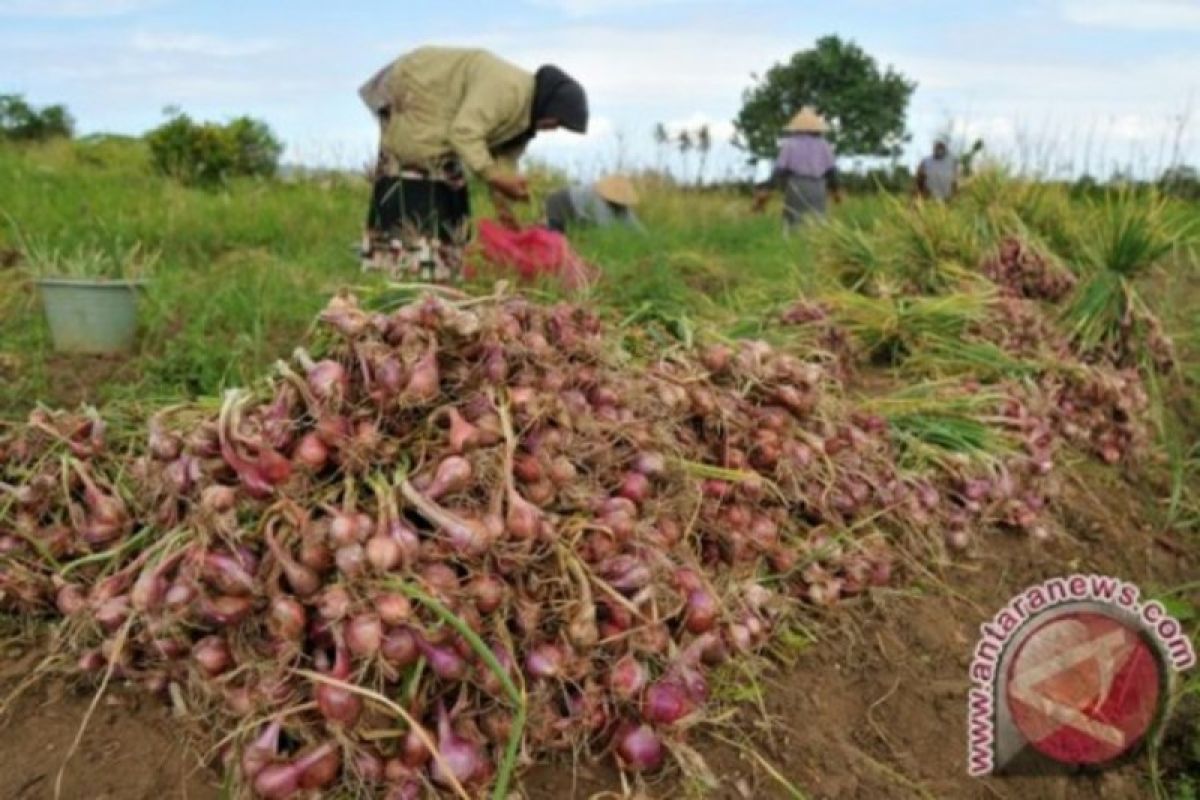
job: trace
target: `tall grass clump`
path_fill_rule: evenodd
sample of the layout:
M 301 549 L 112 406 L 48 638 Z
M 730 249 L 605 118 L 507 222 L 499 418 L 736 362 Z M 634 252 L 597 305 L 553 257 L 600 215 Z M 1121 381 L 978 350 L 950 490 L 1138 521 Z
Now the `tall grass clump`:
M 854 291 L 875 294 L 888 293 L 889 276 L 888 261 L 873 227 L 840 220 L 833 220 L 818 228 L 814 239 L 814 257 L 817 268 L 825 274 L 834 276 L 841 286 Z
M 1030 241 L 1070 262 L 1078 259 L 1078 246 L 1081 240 L 1078 209 L 1073 203 L 1065 185 L 1021 179 L 1000 166 L 993 166 L 981 171 L 967 180 L 955 202 L 958 212 L 974 222 L 981 245 L 987 249 L 995 248 L 1005 237 L 1014 236 Z
M 812 234 L 815 264 L 845 287 L 869 295 L 884 296 L 901 293 L 916 294 L 936 294 L 957 291 L 979 283 L 976 270 L 984 251 L 984 244 L 973 215 L 950 204 L 888 197 L 883 199 L 879 215 L 871 222 L 833 220 L 814 229 Z
M 832 310 L 833 319 L 854 336 L 868 356 L 878 363 L 896 364 L 913 354 L 922 351 L 928 341 L 960 340 L 964 337 L 970 325 L 980 323 L 985 317 L 990 296 L 986 293 L 957 293 L 931 297 L 905 296 L 874 298 L 850 292 L 838 292 L 828 296 L 824 301 Z
M 864 399 L 865 407 L 887 419 L 903 466 L 912 469 L 939 468 L 954 473 L 967 464 L 996 465 L 1003 456 L 1016 452 L 1017 444 L 1012 435 L 992 424 L 995 411 L 1004 399 L 1003 393 L 994 389 L 967 391 L 958 382 L 925 382 L 899 388 L 888 394 Z
M 880 224 L 881 243 L 892 266 L 892 271 L 906 289 L 925 294 L 936 294 L 955 290 L 978 280 L 975 269 L 982 257 L 982 243 L 972 219 L 947 203 L 919 201 L 911 204 L 894 197 L 890 202 L 891 208 Z
M 78 245 L 73 249 L 65 250 L 32 239 L 18 239 L 30 273 L 36 278 L 61 278 L 85 280 L 139 280 L 150 277 L 162 256 L 159 252 L 146 249 L 140 242 L 127 246 L 117 241 L 103 246 Z
M 1069 263 L 1078 259 L 1082 232 L 1079 227 L 1079 216 L 1066 187 L 1058 184 L 1028 182 L 1024 185 L 1023 190 L 1017 197 L 1016 214 L 1026 228 L 1034 233 L 1050 250 Z
M 1172 345 L 1138 289 L 1138 283 L 1189 242 L 1194 225 L 1183 223 L 1170 215 L 1166 200 L 1156 194 L 1138 193 L 1126 190 L 1094 204 L 1084 212 L 1086 233 L 1081 244 L 1083 278 L 1066 310 L 1064 317 L 1074 343 L 1085 355 L 1109 358 L 1119 364 L 1157 367 L 1160 371 L 1169 369 L 1173 361 Z

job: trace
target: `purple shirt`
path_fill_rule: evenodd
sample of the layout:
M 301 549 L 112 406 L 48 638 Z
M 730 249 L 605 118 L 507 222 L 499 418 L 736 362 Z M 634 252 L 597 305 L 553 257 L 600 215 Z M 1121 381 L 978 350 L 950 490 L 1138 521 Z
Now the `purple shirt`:
M 788 137 L 783 141 L 775 168 L 776 172 L 785 172 L 802 177 L 817 178 L 822 177 L 831 169 L 835 167 L 835 159 L 833 151 L 827 140 L 820 136 L 800 134 Z

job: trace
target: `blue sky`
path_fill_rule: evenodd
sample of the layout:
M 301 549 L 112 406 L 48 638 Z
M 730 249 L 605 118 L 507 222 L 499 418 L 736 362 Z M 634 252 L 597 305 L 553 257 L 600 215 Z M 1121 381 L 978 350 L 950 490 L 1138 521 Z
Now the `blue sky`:
M 1200 0 L 765 0 L 541 0 L 331 3 L 327 0 L 188 2 L 181 0 L 0 0 L 0 92 L 19 91 L 35 102 L 66 102 L 83 131 L 140 132 L 157 123 L 165 106 L 176 104 L 195 116 L 220 119 L 245 112 L 266 119 L 287 142 L 289 160 L 356 165 L 371 157 L 376 130 L 354 93 L 359 83 L 399 53 L 423 43 L 480 45 L 530 68 L 554 62 L 579 78 L 590 91 L 595 125 L 587 138 L 558 134 L 538 139 L 531 155 L 590 174 L 618 162 L 647 165 L 666 157 L 677 170 L 678 158 L 657 153 L 649 134 L 656 121 L 685 126 L 708 122 L 725 134 L 751 76 L 829 32 L 852 38 L 882 62 L 892 64 L 920 84 L 909 112 L 914 154 L 949 125 L 962 137 L 983 136 L 992 150 L 1042 170 L 1089 167 L 1102 175 L 1118 163 L 1150 171 L 1170 162 L 1177 148 L 1185 162 L 1200 160 Z M 713 172 L 725 172 L 741 160 L 725 145 L 713 156 Z M 1175 148 L 1176 131 L 1190 110 L 1192 118 Z

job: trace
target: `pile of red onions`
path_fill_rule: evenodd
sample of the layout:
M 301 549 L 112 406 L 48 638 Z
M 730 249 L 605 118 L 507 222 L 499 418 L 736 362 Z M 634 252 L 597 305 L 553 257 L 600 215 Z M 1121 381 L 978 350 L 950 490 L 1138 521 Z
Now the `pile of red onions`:
M 0 441 L 0 610 L 62 617 L 82 670 L 141 683 L 163 697 L 183 698 L 207 736 L 237 735 L 223 765 L 249 793 L 276 799 L 341 785 L 396 798 L 485 789 L 493 780 L 515 721 L 499 667 L 527 696 L 526 751 L 610 753 L 628 771 L 659 770 L 707 712 L 709 669 L 762 650 L 794 604 L 827 605 L 892 581 L 892 558 L 883 533 L 942 525 L 952 533 L 981 518 L 1021 526 L 1028 520 L 1002 518 L 1014 500 L 1029 504 L 1031 468 L 1020 475 L 916 474 L 898 468 L 887 421 L 826 398 L 836 381 L 823 364 L 752 341 L 631 366 L 592 312 L 574 305 L 541 306 L 518 297 L 462 304 L 429 297 L 386 314 L 370 314 L 344 295 L 321 318 L 334 344 L 280 364 L 265 393 L 229 392 L 216 416 L 198 407 L 172 407 L 154 419 L 141 447 L 112 444 L 95 414 L 39 411 Z M 410 587 L 450 612 L 473 636 L 467 637 Z
M 984 260 L 981 266 L 982 272 L 1005 293 L 1011 296 L 1055 302 L 1062 300 L 1078 283 L 1074 273 L 1048 255 L 1015 236 L 1010 236 L 1003 239 L 992 256 Z

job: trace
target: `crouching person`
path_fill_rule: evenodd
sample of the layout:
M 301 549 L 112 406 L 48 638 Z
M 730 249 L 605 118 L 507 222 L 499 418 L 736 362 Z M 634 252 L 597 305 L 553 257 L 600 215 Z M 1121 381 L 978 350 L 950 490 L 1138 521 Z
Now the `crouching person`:
M 578 184 L 561 189 L 549 195 L 545 200 L 546 223 L 548 228 L 564 234 L 569 228 L 579 225 L 593 225 L 599 227 L 623 225 L 639 231 L 645 230 L 634 212 L 640 200 L 635 187 L 626 176 L 612 175 L 603 178 L 590 185 Z

